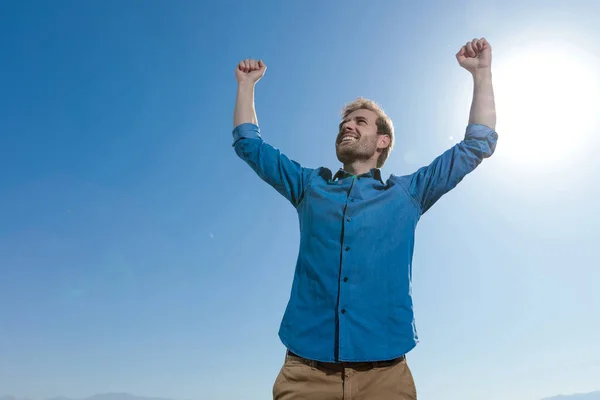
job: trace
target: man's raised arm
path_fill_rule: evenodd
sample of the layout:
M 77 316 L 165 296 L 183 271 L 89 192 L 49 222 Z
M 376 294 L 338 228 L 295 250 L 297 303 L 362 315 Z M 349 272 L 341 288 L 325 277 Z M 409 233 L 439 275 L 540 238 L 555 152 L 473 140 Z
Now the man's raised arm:
M 238 84 L 233 121 L 233 146 L 237 155 L 253 169 L 259 177 L 273 187 L 296 207 L 299 205 L 304 195 L 305 188 L 312 170 L 303 167 L 298 163 L 289 159 L 277 149 L 264 141 L 261 136 L 255 109 L 254 98 L 254 91 L 256 83 L 263 77 L 267 67 L 262 61 L 244 60 L 237 65 L 235 73 Z
M 492 83 L 491 60 L 491 47 L 485 38 L 480 39 L 475 39 L 462 47 L 457 54 L 456 57 L 460 65 L 472 74 L 474 83 L 473 94 L 469 120 L 469 124 L 477 124 L 486 126 L 495 130 L 496 122 L 496 112 L 493 87 Z
M 236 101 L 234 113 L 234 128 L 244 123 L 249 123 L 258 125 L 254 102 L 254 91 L 256 83 L 263 77 L 266 70 L 266 66 L 262 61 L 244 60 L 238 64 L 235 73 L 238 84 Z
M 461 142 L 451 148 L 435 159 L 431 164 L 420 169 L 410 177 L 410 182 L 407 183 L 408 189 L 420 206 L 423 213 L 427 211 L 440 197 L 454 188 L 465 176 L 471 172 L 486 158 L 490 157 L 495 151 L 498 136 L 495 131 L 496 121 L 496 112 L 492 82 L 491 63 L 491 47 L 485 38 L 480 38 L 466 43 L 456 55 L 459 65 L 471 73 L 474 85 L 473 96 L 468 123 L 464 138 Z

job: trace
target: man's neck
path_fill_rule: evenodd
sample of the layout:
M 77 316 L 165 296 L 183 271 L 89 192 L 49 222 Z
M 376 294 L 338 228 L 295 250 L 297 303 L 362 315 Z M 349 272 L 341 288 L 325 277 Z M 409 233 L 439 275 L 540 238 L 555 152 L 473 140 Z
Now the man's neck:
M 344 165 L 343 170 L 355 176 L 358 176 L 369 172 L 376 167 L 376 162 L 370 161 L 356 161 L 352 163 Z

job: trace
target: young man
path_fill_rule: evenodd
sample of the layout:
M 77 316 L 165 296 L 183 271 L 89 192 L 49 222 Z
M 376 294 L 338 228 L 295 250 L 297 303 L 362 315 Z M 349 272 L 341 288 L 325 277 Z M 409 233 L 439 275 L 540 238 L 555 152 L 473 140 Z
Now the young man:
M 274 400 L 370 400 L 417 399 L 416 388 L 404 356 L 416 346 L 417 337 L 414 325 L 411 290 L 412 262 L 415 229 L 420 217 L 443 195 L 452 189 L 494 151 L 497 139 L 495 128 L 496 119 L 491 70 L 491 47 L 484 38 L 466 43 L 456 55 L 459 64 L 473 75 L 474 90 L 469 122 L 464 139 L 426 166 L 407 176 L 391 176 L 384 182 L 380 171 L 393 145 L 394 131 L 390 118 L 372 101 L 359 98 L 344 108 L 335 144 L 337 156 L 344 167 L 335 173 L 326 168 L 307 168 L 290 159 L 262 139 L 254 107 L 254 87 L 267 69 L 262 61 L 244 60 L 236 68 L 238 88 L 234 115 L 233 146 L 237 154 L 264 180 L 286 198 L 297 209 L 301 229 L 300 246 L 290 298 L 278 335 L 289 351 L 273 387 Z

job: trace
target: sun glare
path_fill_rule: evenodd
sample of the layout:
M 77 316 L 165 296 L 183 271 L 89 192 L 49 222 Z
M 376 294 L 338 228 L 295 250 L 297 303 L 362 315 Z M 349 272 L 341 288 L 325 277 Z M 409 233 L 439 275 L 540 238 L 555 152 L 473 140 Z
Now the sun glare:
M 509 59 L 501 58 L 494 70 L 494 83 L 498 118 L 497 129 L 502 138 L 498 145 L 501 152 L 513 163 L 530 167 L 547 167 L 575 157 L 590 141 L 592 133 L 598 129 L 598 115 L 600 111 L 600 88 L 597 74 L 598 62 L 580 49 L 569 46 L 547 45 L 537 46 L 512 53 Z

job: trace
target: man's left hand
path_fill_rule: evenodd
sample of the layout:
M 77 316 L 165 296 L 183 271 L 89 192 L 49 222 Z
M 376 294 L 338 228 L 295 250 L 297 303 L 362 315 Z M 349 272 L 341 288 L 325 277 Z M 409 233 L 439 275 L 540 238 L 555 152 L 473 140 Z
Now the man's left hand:
M 491 68 L 491 46 L 484 37 L 479 39 L 474 39 L 463 46 L 456 55 L 457 60 L 460 66 L 473 73 L 480 69 Z

